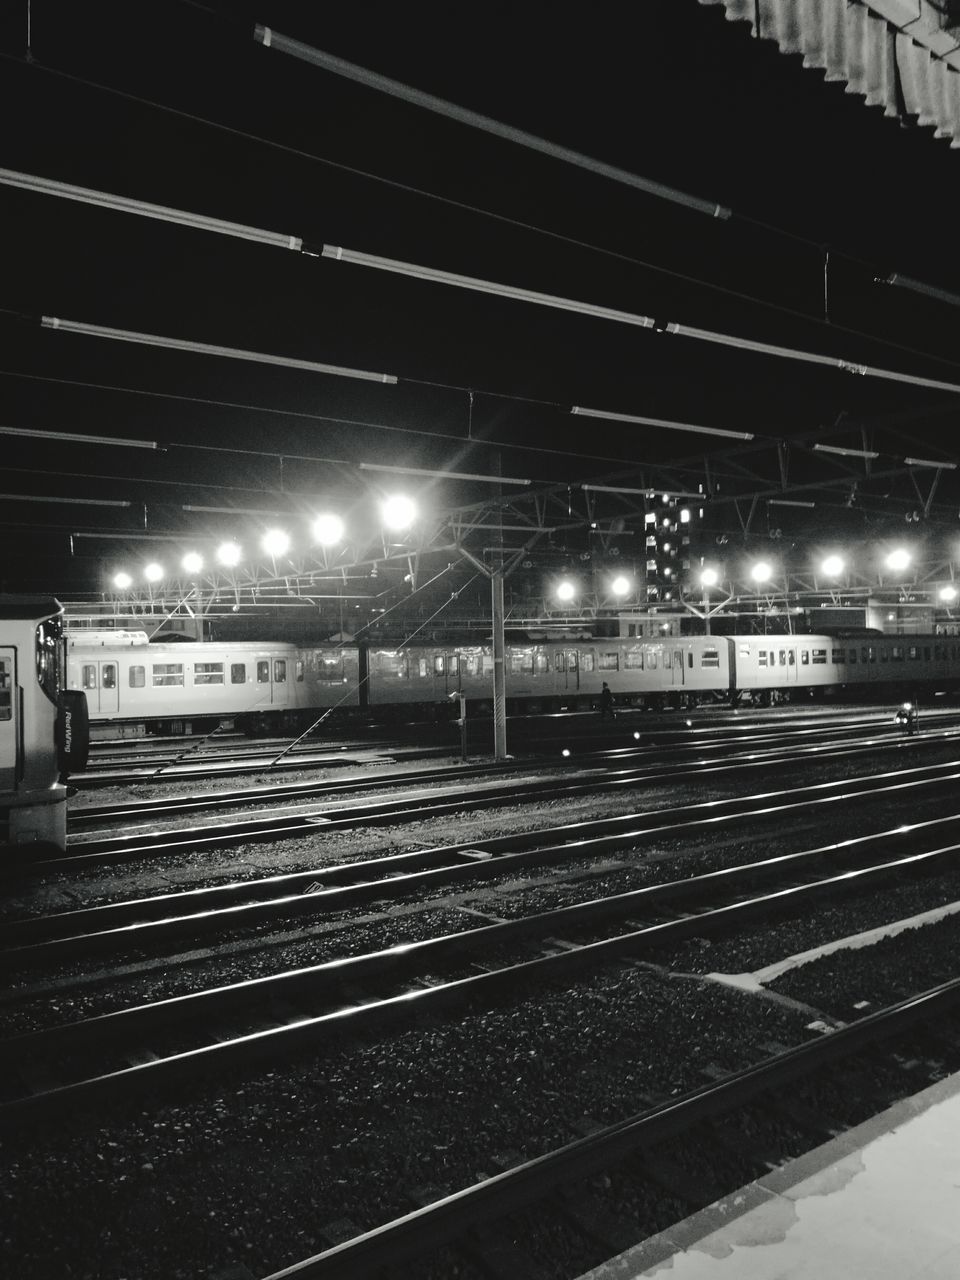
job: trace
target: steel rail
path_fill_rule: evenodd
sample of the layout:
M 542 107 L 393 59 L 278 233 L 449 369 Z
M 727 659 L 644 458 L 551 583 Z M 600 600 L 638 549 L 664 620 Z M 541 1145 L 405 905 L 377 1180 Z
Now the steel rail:
M 558 952 L 434 986 L 409 989 L 353 1006 L 298 1019 L 286 1025 L 259 1030 L 0 1103 L 0 1126 L 108 1097 L 115 1100 L 128 1089 L 152 1088 L 214 1067 L 218 1069 L 315 1046 L 326 1038 L 377 1030 L 413 1014 L 433 1014 L 475 999 L 490 1001 L 514 996 L 522 983 L 557 980 L 595 965 L 696 936 L 735 929 L 752 920 L 794 910 L 807 901 L 852 891 L 902 873 L 924 871 L 943 859 L 953 859 L 960 847 L 956 844 L 790 886 L 669 921 L 651 924 L 613 937 L 576 944 Z M 190 994 L 49 1029 L 21 1034 L 0 1042 L 0 1061 L 29 1064 L 31 1054 L 45 1046 L 59 1054 L 73 1045 L 112 1038 L 124 1030 L 181 1022 L 188 1011 L 208 1024 L 212 1016 L 244 1005 L 265 992 L 330 997 L 340 985 L 406 971 L 426 956 L 428 962 L 478 953 L 483 956 L 499 946 L 571 923 L 582 927 L 595 916 L 629 915 L 639 907 L 708 892 L 723 880 L 736 893 L 744 876 L 736 868 L 662 886 L 651 886 L 622 895 L 417 943 L 397 945 L 380 952 L 329 961 L 309 968 Z

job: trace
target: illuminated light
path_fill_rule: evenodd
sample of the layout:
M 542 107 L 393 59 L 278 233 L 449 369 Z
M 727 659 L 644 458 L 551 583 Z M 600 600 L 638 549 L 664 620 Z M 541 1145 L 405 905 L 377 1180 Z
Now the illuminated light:
M 325 513 L 316 517 L 311 526 L 311 531 L 315 542 L 324 546 L 332 546 L 342 542 L 345 531 L 344 521 L 337 515 L 332 513 Z
M 614 412 L 574 405 L 571 409 L 572 414 L 658 427 L 671 430 L 699 433 L 716 436 L 747 440 L 755 439 L 753 433 L 736 431 L 643 416 Z M 597 489 L 602 486 L 589 486 Z
M 573 583 L 565 579 L 556 586 L 556 596 L 563 601 L 568 601 L 573 599 L 576 593 L 576 590 Z
M 119 590 L 125 590 L 131 587 L 132 583 L 132 576 L 122 570 L 114 575 L 113 580 L 113 585 Z
M 838 577 L 843 573 L 845 566 L 843 559 L 837 555 L 830 555 L 823 560 L 821 567 L 822 572 L 826 575 L 832 577 Z
M 633 733 L 633 737 L 635 740 L 639 740 L 641 735 L 637 730 Z
M 671 548 L 671 543 L 665 542 L 663 546 L 664 553 L 670 552 Z
M 389 529 L 396 531 L 404 530 L 410 527 L 417 517 L 417 511 L 416 504 L 408 497 L 404 495 L 392 495 L 381 504 L 381 515 L 384 525 Z
M 693 722 L 689 719 L 685 721 L 686 726 L 688 727 L 692 727 Z
M 618 596 L 623 596 L 629 593 L 631 588 L 631 584 L 628 578 L 622 575 L 615 578 L 611 584 L 612 593 Z
M 946 603 L 953 602 L 957 597 L 957 589 L 949 584 L 940 589 L 939 593 L 939 599 Z
M 707 567 L 702 570 L 700 574 L 700 582 L 703 587 L 711 587 L 716 585 L 719 579 L 719 575 L 715 569 Z
M 691 513 L 689 508 L 682 508 L 680 512 L 680 523 L 689 523 L 691 518 Z
M 561 750 L 561 756 L 565 758 L 569 757 L 571 753 L 569 749 L 565 748 Z
M 768 582 L 772 575 L 772 571 L 770 565 L 765 562 L 758 562 L 752 566 L 750 573 L 753 580 L 758 583 Z
M 198 573 L 202 570 L 204 562 L 201 555 L 194 550 L 185 554 L 181 562 L 183 569 L 189 573 Z
M 902 548 L 897 548 L 886 557 L 886 567 L 896 572 L 900 572 L 908 568 L 911 561 L 911 557 L 909 552 Z
M 887 621 L 895 621 L 895 613 L 889 613 L 885 616 Z
M 30 437 L 48 441 L 57 440 L 69 443 L 97 444 L 102 445 L 154 449 L 158 448 L 157 442 L 136 440 L 75 433 L 59 432 L 4 426 L 0 426 L 0 434 L 22 437 Z
M 147 582 L 154 583 L 160 581 L 164 576 L 164 569 L 158 562 L 149 562 L 144 569 L 144 577 Z
M 878 452 L 869 450 L 863 450 L 823 444 L 818 443 L 813 445 L 813 450 L 843 456 L 858 457 L 866 459 L 875 459 L 880 456 Z
M 263 550 L 272 557 L 282 556 L 289 550 L 291 543 L 289 535 L 283 529 L 271 529 L 263 536 L 261 543 Z
M 670 517 L 665 517 L 662 522 L 662 526 L 665 528 L 669 528 L 671 523 Z
M 957 470 L 958 464 L 953 462 L 908 457 L 903 459 L 906 465 L 918 466 L 939 469 Z
M 217 560 L 222 564 L 228 567 L 235 567 L 239 562 L 242 556 L 242 549 L 236 542 L 228 541 L 221 544 L 217 551 Z

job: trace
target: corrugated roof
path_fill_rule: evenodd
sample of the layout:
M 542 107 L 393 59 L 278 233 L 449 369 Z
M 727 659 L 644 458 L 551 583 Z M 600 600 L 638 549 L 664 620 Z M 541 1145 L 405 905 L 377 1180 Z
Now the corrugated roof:
M 729 20 L 749 21 L 756 36 L 775 40 L 782 53 L 802 54 L 804 66 L 825 69 L 827 80 L 844 82 L 848 92 L 863 95 L 868 105 L 881 107 L 889 117 L 916 116 L 920 124 L 934 128 L 936 137 L 949 138 L 951 147 L 960 149 L 960 30 L 946 26 L 943 14 L 926 0 L 764 0 L 698 0 L 703 5 L 723 4 Z

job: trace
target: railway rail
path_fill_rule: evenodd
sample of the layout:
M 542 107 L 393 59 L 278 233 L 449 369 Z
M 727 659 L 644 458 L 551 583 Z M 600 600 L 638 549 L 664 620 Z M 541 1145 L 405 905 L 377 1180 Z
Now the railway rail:
M 518 919 L 479 926 L 466 931 L 181 996 L 0 1040 L 0 1061 L 9 1072 L 20 1071 L 27 1091 L 0 1101 L 0 1124 L 20 1121 L 36 1114 L 161 1085 L 194 1073 L 284 1056 L 308 1046 L 321 1049 L 332 1039 L 374 1031 L 409 1018 L 511 997 L 525 986 L 565 979 L 589 966 L 644 954 L 694 936 L 710 937 L 780 913 L 801 912 L 810 902 L 863 890 L 898 876 L 922 874 L 955 861 L 960 843 L 955 841 L 857 866 L 860 859 L 874 857 L 876 844 L 902 845 L 905 833 L 896 829 L 879 837 L 814 849 L 643 888 Z M 86 1054 L 96 1067 L 78 1079 L 38 1092 L 34 1074 Z M 517 959 L 517 949 L 549 939 L 549 952 L 532 959 Z M 188 1044 L 184 1037 L 189 1026 L 214 1043 Z M 619 928 L 598 938 L 597 930 L 613 921 Z M 755 890 L 772 879 L 780 884 L 758 896 Z M 960 814 L 949 823 L 956 836 Z M 845 866 L 838 874 L 834 864 L 839 857 Z M 104 1067 L 104 1046 L 113 1047 Z M 173 1047 L 162 1043 L 172 1033 Z

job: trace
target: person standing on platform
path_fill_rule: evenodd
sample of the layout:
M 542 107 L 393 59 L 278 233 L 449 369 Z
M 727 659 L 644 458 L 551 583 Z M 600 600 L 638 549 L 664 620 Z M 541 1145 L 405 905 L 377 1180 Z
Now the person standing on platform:
M 601 720 L 605 720 L 608 716 L 612 720 L 616 719 L 613 703 L 613 697 L 607 682 L 603 682 L 600 697 L 600 716 Z

